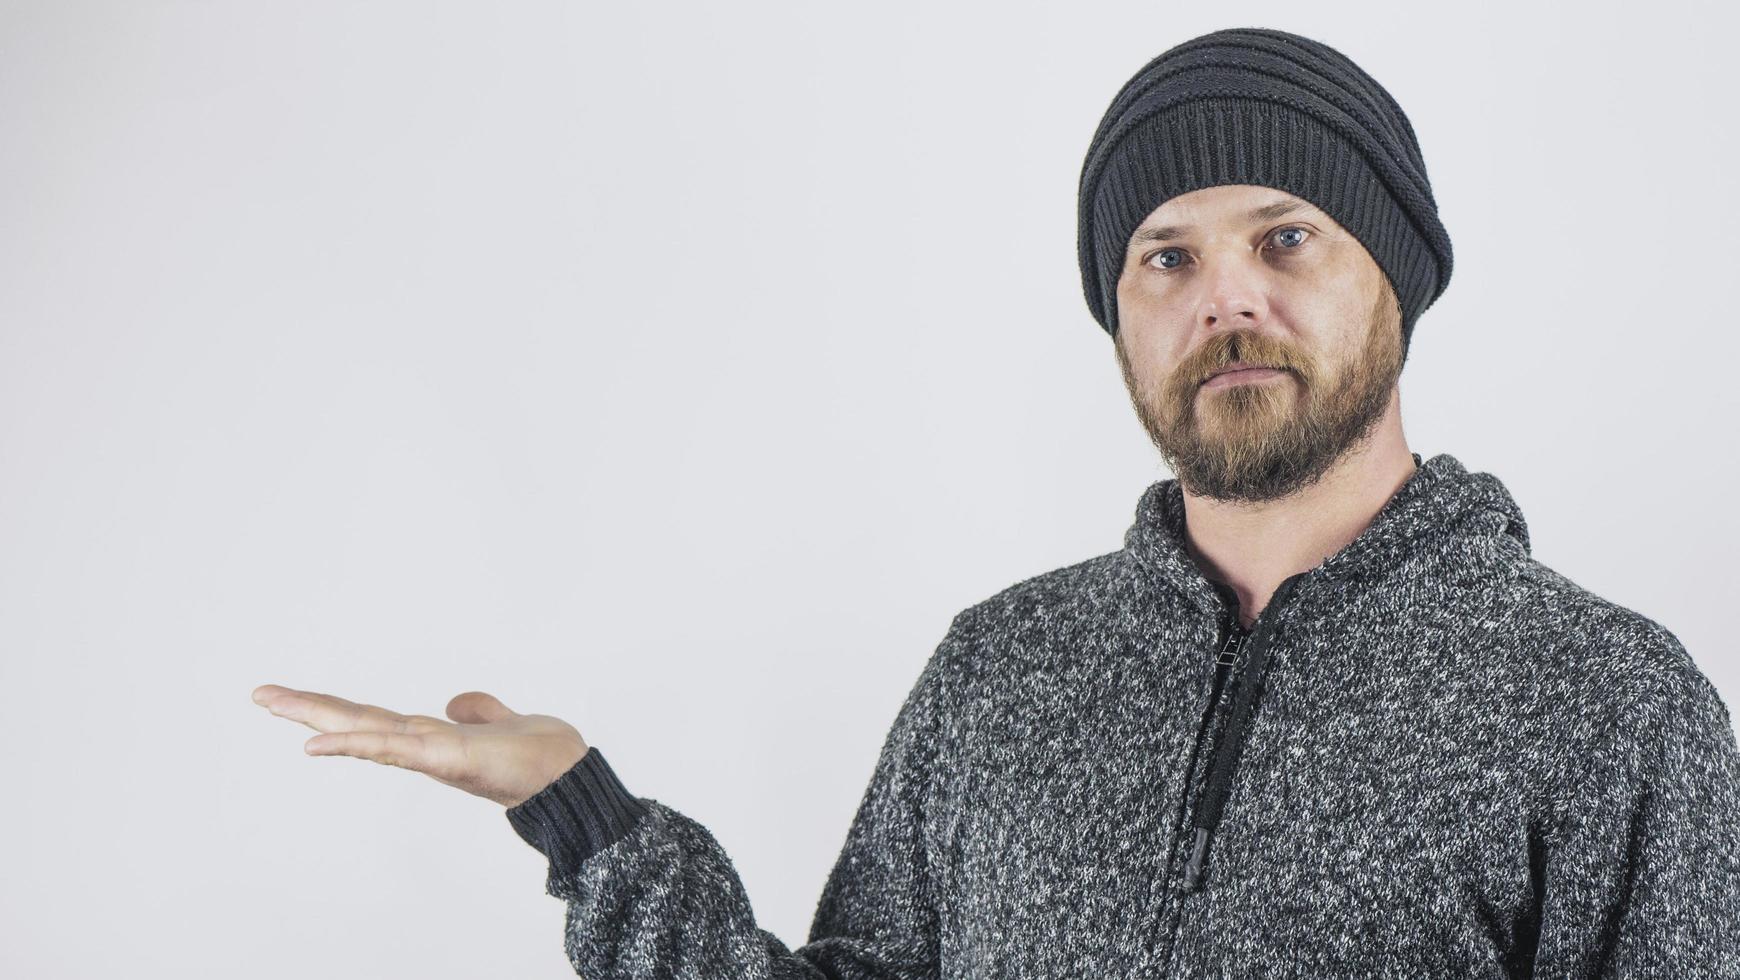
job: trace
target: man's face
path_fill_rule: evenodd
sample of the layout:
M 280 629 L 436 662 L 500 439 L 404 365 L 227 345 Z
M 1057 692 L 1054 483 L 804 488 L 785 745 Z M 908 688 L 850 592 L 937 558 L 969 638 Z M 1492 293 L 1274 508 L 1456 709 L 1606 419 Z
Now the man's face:
M 1117 289 L 1118 327 L 1115 345 L 1127 387 L 1142 424 L 1185 489 L 1205 498 L 1257 502 L 1283 498 L 1315 482 L 1342 454 L 1368 435 L 1391 406 L 1401 368 L 1400 308 L 1386 278 L 1357 238 L 1312 204 L 1278 189 L 1226 184 L 1173 197 L 1147 216 L 1130 239 Z M 1209 379 L 1235 362 L 1272 368 Z

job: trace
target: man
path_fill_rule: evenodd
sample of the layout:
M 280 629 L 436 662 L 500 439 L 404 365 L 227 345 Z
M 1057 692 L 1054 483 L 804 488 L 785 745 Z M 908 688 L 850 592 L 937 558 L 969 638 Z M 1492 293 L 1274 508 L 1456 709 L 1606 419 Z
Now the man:
M 793 950 L 759 927 L 729 858 L 702 825 L 654 799 L 636 797 L 572 728 L 471 692 L 448 709 L 467 729 L 301 692 L 262 688 L 267 704 L 330 733 L 329 750 L 412 766 L 507 804 L 510 825 L 551 859 L 547 891 L 569 903 L 565 950 L 584 977 L 1046 978 L 1167 977 L 1740 977 L 1740 757 L 1727 706 L 1669 629 L 1581 588 L 1531 557 L 1525 518 L 1500 481 L 1442 454 L 1425 461 L 1406 446 L 1397 385 L 1415 322 L 1448 284 L 1452 257 L 1410 123 L 1380 86 L 1333 48 L 1281 31 L 1235 28 L 1186 41 L 1151 61 L 1118 93 L 1093 139 L 1080 181 L 1080 257 L 1085 297 L 1113 344 L 1138 417 L 1176 476 L 1146 489 L 1121 549 L 1015 584 L 959 613 L 900 709 L 824 890 L 805 946 Z M 487 765 L 457 766 L 405 741 L 390 758 L 382 749 L 409 730 Z

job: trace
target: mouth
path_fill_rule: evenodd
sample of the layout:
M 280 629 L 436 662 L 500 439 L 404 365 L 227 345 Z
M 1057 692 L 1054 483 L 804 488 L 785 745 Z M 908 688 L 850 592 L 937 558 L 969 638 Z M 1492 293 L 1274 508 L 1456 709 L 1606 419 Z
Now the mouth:
M 1220 368 L 1201 383 L 1200 387 L 1215 387 L 1262 380 L 1287 375 L 1286 369 L 1244 362 L 1234 362 Z

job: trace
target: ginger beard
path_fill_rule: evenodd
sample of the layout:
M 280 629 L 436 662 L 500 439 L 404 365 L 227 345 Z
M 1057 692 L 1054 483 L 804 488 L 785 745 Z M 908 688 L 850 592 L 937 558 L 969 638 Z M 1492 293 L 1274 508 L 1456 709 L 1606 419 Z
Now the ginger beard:
M 1350 449 L 1368 437 L 1385 412 L 1402 366 L 1401 316 L 1395 296 L 1385 280 L 1371 309 L 1363 345 L 1333 375 L 1322 361 L 1295 350 L 1276 338 L 1243 329 L 1214 333 L 1172 371 L 1153 394 L 1145 392 L 1134 377 L 1120 339 L 1115 345 L 1122 374 L 1141 423 L 1184 489 L 1197 496 L 1224 501 L 1263 502 L 1287 497 L 1315 483 Z M 1234 360 L 1285 369 L 1284 375 L 1207 389 L 1200 383 Z

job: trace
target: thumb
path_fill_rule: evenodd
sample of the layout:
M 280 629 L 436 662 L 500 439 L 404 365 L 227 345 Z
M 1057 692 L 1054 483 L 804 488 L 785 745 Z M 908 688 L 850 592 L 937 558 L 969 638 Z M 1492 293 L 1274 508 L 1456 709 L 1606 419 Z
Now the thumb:
M 493 696 L 480 691 L 470 691 L 456 696 L 448 703 L 446 710 L 448 717 L 459 723 L 482 724 L 496 722 L 518 715 Z

